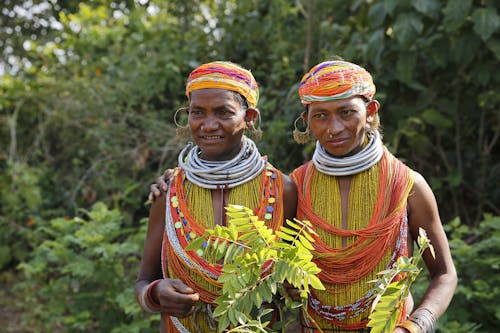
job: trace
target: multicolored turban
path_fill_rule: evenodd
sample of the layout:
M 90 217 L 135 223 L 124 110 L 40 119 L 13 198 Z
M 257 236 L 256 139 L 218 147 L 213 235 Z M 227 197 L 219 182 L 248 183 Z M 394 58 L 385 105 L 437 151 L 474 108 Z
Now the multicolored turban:
M 189 100 L 190 91 L 208 88 L 217 88 L 229 90 L 237 92 L 244 96 L 251 107 L 256 107 L 258 102 L 259 94 L 259 89 L 256 81 L 251 72 L 234 63 L 223 61 L 216 61 L 201 65 L 191 72 L 186 83 L 186 94 Z
M 302 104 L 305 106 L 313 102 L 318 102 L 343 99 L 358 95 L 365 96 L 369 101 L 374 96 L 376 89 L 370 73 L 363 68 L 355 64 L 344 61 L 327 61 L 314 66 L 308 73 L 304 75 L 300 83 L 299 94 Z

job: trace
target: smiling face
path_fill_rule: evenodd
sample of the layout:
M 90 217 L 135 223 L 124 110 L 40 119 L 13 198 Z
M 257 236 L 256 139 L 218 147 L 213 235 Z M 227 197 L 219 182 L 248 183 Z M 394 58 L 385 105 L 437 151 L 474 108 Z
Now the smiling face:
M 357 95 L 351 98 L 321 102 L 314 102 L 308 105 L 308 112 L 304 115 L 309 125 L 310 129 L 318 139 L 320 143 L 331 156 L 339 157 L 350 156 L 360 151 L 363 147 L 366 132 L 365 125 L 372 120 L 374 114 L 377 112 L 379 105 L 377 101 L 373 100 L 366 104 L 365 100 Z
M 234 92 L 228 90 L 215 88 L 209 88 L 192 91 L 190 95 L 189 116 L 188 120 L 190 129 L 195 142 L 201 151 L 201 158 L 208 160 L 220 161 L 229 160 L 235 156 L 240 150 L 242 143 L 242 137 L 247 125 L 245 117 L 246 113 L 240 102 Z

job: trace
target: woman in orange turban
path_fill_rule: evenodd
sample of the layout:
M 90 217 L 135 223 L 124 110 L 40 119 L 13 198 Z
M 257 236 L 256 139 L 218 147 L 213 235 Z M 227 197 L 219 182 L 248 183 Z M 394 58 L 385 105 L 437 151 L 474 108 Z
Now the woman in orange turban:
M 300 117 L 307 125 L 306 131 L 294 130 L 294 137 L 300 144 L 315 139 L 316 147 L 311 161 L 296 169 L 291 175 L 297 186 L 298 202 L 297 218 L 312 221 L 318 234 L 314 243 L 314 261 L 322 270 L 318 276 L 326 287 L 326 291 L 314 291 L 308 301 L 308 313 L 315 321 L 311 321 L 305 315 L 302 319 L 302 332 L 321 332 L 316 325 L 324 332 L 370 332 L 367 324 L 375 292 L 375 285 L 369 282 L 378 278 L 377 273 L 390 267 L 400 256 L 413 254 L 414 240 L 418 237 L 420 227 L 425 230 L 435 250 L 435 259 L 428 250 L 424 254 L 424 260 L 431 276 L 430 284 L 420 304 L 412 312 L 412 300 L 408 298 L 395 332 L 423 333 L 435 331 L 437 319 L 446 309 L 453 295 L 457 279 L 447 239 L 441 223 L 435 198 L 431 189 L 423 177 L 393 156 L 383 144 L 379 130 L 379 102 L 373 99 L 376 90 L 371 75 L 363 68 L 347 61 L 327 61 L 314 66 L 300 81 L 299 95 L 305 110 Z

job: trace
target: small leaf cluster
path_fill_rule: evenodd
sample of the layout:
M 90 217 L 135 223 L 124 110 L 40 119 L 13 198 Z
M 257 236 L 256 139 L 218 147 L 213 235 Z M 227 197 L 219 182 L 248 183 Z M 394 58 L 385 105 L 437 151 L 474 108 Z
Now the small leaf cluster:
M 158 325 L 158 319 L 144 316 L 133 295 L 133 281 L 136 276 L 139 265 L 139 250 L 146 232 L 147 220 L 143 221 L 139 231 L 126 226 L 123 215 L 116 209 L 109 209 L 104 203 L 98 202 L 89 210 L 82 210 L 82 216 L 52 219 L 44 226 L 38 228 L 36 238 L 44 240 L 32 251 L 28 260 L 18 265 L 24 278 L 15 288 L 16 292 L 24 297 L 21 311 L 23 311 L 23 332 L 46 332 L 75 333 L 84 332 L 107 333 L 120 332 L 135 333 L 142 332 L 149 327 Z
M 217 226 L 213 229 L 207 230 L 203 236 L 196 239 L 186 248 L 189 250 L 202 251 L 205 258 L 210 257 L 217 261 L 223 260 L 223 268 L 218 280 L 222 285 L 220 296 L 214 301 L 217 305 L 213 315 L 219 320 L 218 331 L 221 332 L 231 326 L 230 332 L 269 332 L 269 314 L 274 311 L 271 305 L 277 306 L 281 315 L 287 310 L 305 305 L 311 287 L 322 290 L 324 287 L 316 275 L 321 271 L 312 260 L 312 245 L 314 232 L 309 221 L 287 220 L 287 226 L 275 232 L 266 226 L 265 222 L 258 219 L 251 210 L 244 206 L 228 205 L 227 210 L 228 221 L 227 226 Z M 293 301 L 287 296 L 282 284 L 286 282 L 301 290 L 302 303 Z
M 371 333 L 391 333 L 396 326 L 405 298 L 409 295 L 410 287 L 422 270 L 419 266 L 424 251 L 429 248 L 433 257 L 435 257 L 434 249 L 429 240 L 424 229 L 419 228 L 419 235 L 417 239 L 418 251 L 413 257 L 409 258 L 405 256 L 400 256 L 390 269 L 379 272 L 380 278 L 371 282 L 376 282 L 376 293 L 375 298 L 372 304 L 372 312 L 369 317 L 369 322 L 367 326 L 372 328 Z M 403 278 L 396 279 L 398 276 Z
M 446 333 L 494 332 L 498 330 L 498 324 L 500 320 L 500 308 L 497 303 L 500 296 L 500 245 L 500 216 L 485 214 L 479 224 L 472 227 L 467 225 L 457 217 L 445 226 L 445 230 L 448 234 L 450 247 L 458 275 L 458 284 L 453 298 L 448 309 L 439 319 L 439 331 Z

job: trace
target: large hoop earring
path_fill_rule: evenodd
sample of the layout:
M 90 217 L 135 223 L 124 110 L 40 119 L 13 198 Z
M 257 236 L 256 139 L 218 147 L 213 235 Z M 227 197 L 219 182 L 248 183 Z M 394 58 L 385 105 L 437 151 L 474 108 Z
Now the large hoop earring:
M 177 128 L 176 129 L 176 137 L 180 139 L 183 139 L 188 138 L 191 134 L 190 127 L 189 129 L 189 124 L 187 124 L 183 126 L 178 123 L 178 119 L 179 112 L 187 112 L 189 108 L 187 107 L 181 107 L 176 110 L 174 114 L 174 122 Z
M 251 122 L 247 122 L 247 129 L 250 136 L 254 141 L 259 141 L 262 137 L 263 132 L 260 128 L 260 125 L 262 121 L 261 118 L 260 113 L 258 113 L 256 122 L 255 123 Z
M 305 122 L 303 118 L 300 115 L 294 122 L 294 124 L 293 137 L 296 142 L 300 144 L 305 144 L 311 141 L 312 139 L 309 124 Z M 299 119 L 307 126 L 305 130 L 301 131 L 298 129 L 297 122 Z

